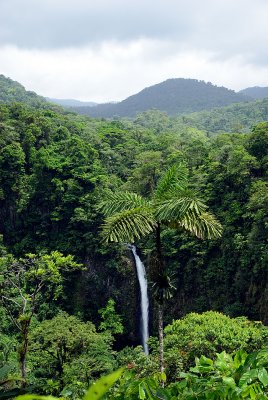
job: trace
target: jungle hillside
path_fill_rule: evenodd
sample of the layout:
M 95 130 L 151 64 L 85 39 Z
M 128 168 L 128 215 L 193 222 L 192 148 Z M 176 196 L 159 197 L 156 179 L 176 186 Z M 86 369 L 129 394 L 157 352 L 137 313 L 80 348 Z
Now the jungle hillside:
M 117 104 L 105 105 L 82 107 L 87 115 L 77 114 L 78 108 L 64 108 L 32 92 L 26 91 L 20 83 L 0 75 L 0 400 L 28 394 L 25 399 L 44 399 L 38 396 L 53 396 L 63 399 L 221 399 L 268 399 L 268 98 L 251 99 L 252 92 L 238 93 L 196 80 L 173 79 L 147 89 Z M 133 253 L 129 245 L 134 245 L 146 271 L 149 303 L 149 325 L 148 354 L 144 353 L 141 337 L 141 295 Z

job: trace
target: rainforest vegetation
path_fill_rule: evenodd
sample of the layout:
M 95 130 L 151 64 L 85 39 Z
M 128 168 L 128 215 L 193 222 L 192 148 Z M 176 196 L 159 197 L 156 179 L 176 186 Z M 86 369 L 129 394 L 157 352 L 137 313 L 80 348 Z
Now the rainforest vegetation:
M 171 117 L 162 111 L 148 110 L 130 119 L 93 119 L 60 108 L 2 78 L 4 83 L 0 107 L 0 316 L 0 398 L 12 398 L 19 394 L 34 393 L 70 399 L 98 399 L 103 394 L 109 399 L 267 399 L 268 393 L 268 181 L 268 132 L 267 99 L 208 111 Z M 150 322 L 149 357 L 142 352 L 139 327 L 139 289 L 131 251 L 125 245 L 134 241 L 147 272 L 150 302 Z M 85 394 L 88 387 L 99 379 L 97 383 Z M 163 331 L 159 341 L 158 332 L 162 325 Z M 15 97 L 20 88 L 20 98 Z

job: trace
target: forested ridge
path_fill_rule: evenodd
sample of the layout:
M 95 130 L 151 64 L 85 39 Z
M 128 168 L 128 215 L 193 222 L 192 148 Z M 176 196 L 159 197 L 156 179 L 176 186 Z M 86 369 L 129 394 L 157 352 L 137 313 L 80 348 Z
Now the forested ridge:
M 255 99 L 262 99 L 267 97 L 268 95 L 268 89 L 267 87 L 263 87 L 256 86 L 252 87 L 249 87 L 238 92 L 240 93 L 249 96 Z
M 24 102 L 32 106 L 41 106 L 41 104 L 46 102 L 45 98 L 42 97 L 31 91 L 26 91 L 24 87 L 20 83 L 13 80 L 4 76 L 5 75 L 0 75 L 0 103 L 10 103 L 14 101 L 20 102 Z
M 175 115 L 197 111 L 208 110 L 217 107 L 225 106 L 234 103 L 245 102 L 253 100 L 249 95 L 242 93 L 237 93 L 232 90 L 214 85 L 209 82 L 200 81 L 195 79 L 189 79 L 177 78 L 167 80 L 158 84 L 148 87 L 137 93 L 117 103 L 112 103 L 100 104 L 93 107 L 72 107 L 76 112 L 98 118 L 131 117 L 135 117 L 137 114 L 150 109 L 156 109 L 165 112 L 169 115 Z
M 99 120 L 75 114 L 35 98 L 34 104 L 25 100 L 23 91 L 20 98 L 4 98 L 0 106 L 0 269 L 1 308 L 0 363 L 1 396 L 8 398 L 24 391 L 76 399 L 82 397 L 87 387 L 100 377 L 126 364 L 126 370 L 107 397 L 120 399 L 235 398 L 267 398 L 268 376 L 267 372 L 268 318 L 268 231 L 268 133 L 267 100 L 233 106 L 207 112 L 171 117 L 157 110 L 145 111 L 133 119 Z M 150 356 L 145 356 L 140 346 L 139 319 L 139 291 L 133 259 L 125 243 L 106 242 L 103 227 L 105 222 L 104 201 L 120 193 L 127 194 L 141 203 L 134 209 L 149 214 L 149 207 L 140 198 L 159 207 L 160 190 L 164 204 L 170 201 L 167 176 L 173 183 L 172 190 L 183 190 L 204 211 L 208 210 L 222 226 L 222 234 L 201 239 L 181 228 L 188 227 L 190 219 L 180 225 L 162 224 L 160 234 L 166 287 L 160 286 L 161 290 L 172 289 L 169 298 L 163 301 L 164 345 L 164 370 L 159 376 L 157 311 L 160 297 L 155 295 L 155 234 L 153 230 L 133 237 L 149 277 L 150 315 Z M 159 211 L 155 214 L 161 223 L 165 219 Z M 193 212 L 199 215 L 196 207 Z

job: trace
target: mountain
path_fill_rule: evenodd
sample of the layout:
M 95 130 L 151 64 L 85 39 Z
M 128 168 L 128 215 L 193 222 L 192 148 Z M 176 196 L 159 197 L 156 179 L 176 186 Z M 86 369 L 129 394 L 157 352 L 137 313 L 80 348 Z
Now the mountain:
M 64 107 L 82 107 L 86 106 L 91 107 L 95 106 L 99 103 L 86 101 L 86 102 L 73 99 L 60 99 L 50 98 L 46 98 L 47 101 L 60 105 Z
M 21 84 L 11 79 L 4 76 L 5 75 L 0 75 L 0 103 L 23 102 L 27 104 L 35 107 L 45 103 L 47 103 L 44 97 L 42 97 L 31 91 L 27 91 Z
M 254 87 L 250 87 L 242 90 L 237 93 L 243 94 L 247 96 L 249 96 L 255 99 L 262 99 L 268 97 L 268 87 L 262 87 L 256 86 Z
M 170 115 L 175 115 L 192 112 L 211 109 L 217 107 L 225 106 L 233 103 L 244 102 L 252 100 L 251 98 L 243 94 L 236 93 L 235 91 L 222 87 L 218 87 L 209 83 L 193 79 L 188 79 L 179 78 L 175 79 L 169 79 L 163 82 L 144 89 L 140 92 L 127 98 L 119 103 L 113 104 L 109 103 L 105 104 L 101 104 L 94 107 L 73 107 L 73 110 L 79 113 L 88 115 L 92 117 L 98 117 L 111 118 L 116 116 L 121 117 L 134 117 L 139 113 L 151 109 L 157 109 L 165 112 Z

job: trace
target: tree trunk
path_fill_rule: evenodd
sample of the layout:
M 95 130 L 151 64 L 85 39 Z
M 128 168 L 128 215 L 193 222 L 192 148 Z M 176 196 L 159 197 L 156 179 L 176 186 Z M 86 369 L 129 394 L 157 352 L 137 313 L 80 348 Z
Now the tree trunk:
M 163 306 L 162 304 L 158 304 L 158 322 L 159 340 L 159 357 L 160 371 L 161 373 L 164 372 L 164 354 L 163 331 Z
M 162 298 L 158 299 L 158 323 L 159 345 L 159 360 L 160 372 L 163 373 L 164 371 L 164 348 L 163 337 L 164 339 L 163 330 L 163 304 L 164 300 L 165 299 Z M 162 254 L 161 235 L 161 228 L 160 223 L 158 223 L 156 229 L 156 241 L 157 263 L 157 274 L 161 277 L 164 273 L 164 263 Z M 161 383 L 163 387 L 164 386 L 164 382 L 162 381 Z
M 164 271 L 164 265 L 162 253 L 161 236 L 161 230 L 160 223 L 157 223 L 156 232 L 156 249 L 158 268 L 158 274 L 162 274 Z
M 21 327 L 22 327 L 21 331 L 22 337 L 22 344 L 20 349 L 19 350 L 19 358 L 22 381 L 21 387 L 22 385 L 23 389 L 26 385 L 27 373 L 27 365 L 26 361 L 27 357 L 29 340 L 29 329 L 31 321 L 31 320 L 32 319 L 28 318 L 21 322 Z
M 159 360 L 160 372 L 161 374 L 164 373 L 165 368 L 164 365 L 164 343 L 163 324 L 163 304 L 158 304 L 158 321 L 159 341 Z M 160 381 L 160 385 L 163 387 L 165 386 L 165 382 L 163 378 L 161 377 Z

